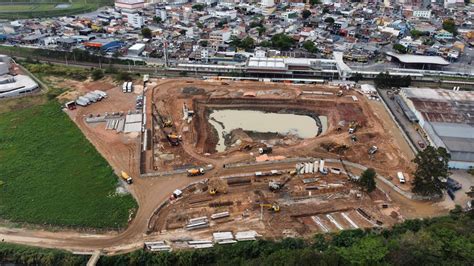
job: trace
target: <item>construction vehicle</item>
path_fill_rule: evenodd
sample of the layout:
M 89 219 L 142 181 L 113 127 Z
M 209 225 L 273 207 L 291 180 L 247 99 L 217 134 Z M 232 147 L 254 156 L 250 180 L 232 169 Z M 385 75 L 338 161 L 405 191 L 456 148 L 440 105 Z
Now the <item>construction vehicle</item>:
M 203 168 L 190 168 L 192 169 L 188 169 L 187 172 L 188 176 L 196 176 L 203 175 L 205 173 L 205 169 Z
M 279 212 L 280 210 L 280 206 L 276 202 L 272 204 L 260 204 L 260 206 L 262 209 L 263 211 L 263 207 L 268 207 L 268 210 L 275 212 Z
M 276 181 L 272 181 L 274 180 L 269 181 L 269 187 L 270 191 L 274 192 L 279 190 L 283 188 L 283 187 L 292 179 L 288 176 L 283 179 L 284 180 Z
M 172 146 L 178 146 L 179 144 L 180 138 L 181 137 L 175 134 L 171 133 L 172 134 L 168 134 L 167 137 L 168 140 Z
M 162 120 L 163 126 L 164 127 L 172 127 L 173 125 L 172 121 L 169 119 L 165 119 L 167 120 Z
M 371 155 L 375 154 L 378 150 L 377 146 L 372 146 L 370 149 L 369 147 L 368 154 Z
M 352 121 L 349 125 L 349 134 L 351 134 L 355 133 L 358 127 L 360 126 L 358 122 L 354 121 Z
M 272 152 L 272 147 L 262 147 L 264 148 L 259 148 L 259 154 L 268 154 Z
M 336 96 L 341 97 L 343 96 L 343 92 L 344 91 L 340 90 L 336 93 Z
M 126 172 L 122 171 L 121 174 L 121 178 L 128 184 L 132 184 L 133 182 L 133 180 Z
M 209 193 L 210 195 L 214 195 L 218 193 L 221 193 L 226 194 L 228 189 L 227 183 L 222 180 L 221 178 L 217 177 L 212 177 L 208 182 Z

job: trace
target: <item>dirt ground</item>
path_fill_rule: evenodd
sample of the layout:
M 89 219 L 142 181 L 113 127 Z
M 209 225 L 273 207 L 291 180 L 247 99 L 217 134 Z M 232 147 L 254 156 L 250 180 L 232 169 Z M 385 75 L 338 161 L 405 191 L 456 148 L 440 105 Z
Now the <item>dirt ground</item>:
M 157 113 L 173 122 L 172 132 L 182 136 L 183 140 L 178 148 L 171 146 L 157 124 L 155 124 L 155 162 L 159 169 L 172 169 L 183 165 L 196 165 L 226 161 L 255 160 L 255 157 L 248 154 L 257 154 L 257 149 L 263 145 L 257 141 L 251 142 L 243 141 L 241 145 L 230 148 L 224 152 L 216 153 L 214 149 L 217 137 L 215 132 L 207 121 L 206 112 L 211 108 L 247 109 L 269 111 L 294 110 L 318 116 L 328 116 L 328 130 L 315 138 L 300 140 L 284 137 L 283 144 L 274 146 L 273 155 L 292 157 L 305 156 L 342 158 L 372 167 L 384 175 L 393 176 L 399 171 L 410 173 L 414 167 L 411 161 L 413 153 L 380 102 L 373 101 L 353 90 L 344 91 L 344 96 L 339 97 L 335 95 L 340 88 L 318 85 L 305 85 L 299 86 L 284 84 L 271 84 L 259 82 L 231 82 L 187 80 L 166 80 L 159 83 L 154 90 L 148 92 L 148 97 L 152 98 Z M 356 121 L 361 125 L 355 134 L 357 142 L 352 141 L 347 131 L 350 121 Z M 191 122 L 183 121 L 183 105 L 195 112 Z M 156 155 L 156 150 L 166 154 L 173 154 L 180 160 L 160 160 Z M 367 150 L 375 144 L 380 151 L 369 157 Z M 308 92 L 318 92 L 331 93 L 331 95 L 310 94 Z M 154 166 L 148 165 L 148 171 L 153 171 Z M 352 96 L 357 96 L 358 102 L 353 101 Z M 155 116 L 149 113 L 149 122 Z M 345 126 L 340 126 L 341 120 Z M 147 156 L 153 156 L 150 152 Z
M 380 102 L 370 100 L 355 91 L 344 91 L 344 97 L 335 96 L 339 88 L 317 85 L 274 84 L 257 82 L 227 82 L 206 80 L 176 79 L 150 80 L 145 91 L 147 120 L 146 129 L 153 141 L 145 153 L 146 172 L 164 171 L 185 168 L 195 165 L 211 164 L 215 167 L 204 175 L 191 178 L 182 173 L 163 177 L 140 177 L 140 139 L 138 134 L 125 134 L 105 129 L 105 123 L 85 123 L 85 117 L 114 112 L 127 112 L 134 109 L 136 96 L 141 92 L 140 81 L 135 81 L 138 90 L 130 95 L 122 93 L 120 85 L 109 79 L 81 82 L 57 79 L 51 81 L 55 87 L 71 88 L 61 99 L 70 100 L 89 91 L 98 89 L 108 92 L 108 98 L 86 107 L 66 112 L 118 174 L 124 169 L 135 179 L 132 185 L 120 184 L 133 194 L 139 205 L 138 212 L 126 230 L 100 235 L 71 232 L 48 232 L 25 230 L 5 230 L 0 227 L 0 237 L 11 242 L 81 251 L 101 250 L 110 254 L 127 251 L 141 247 L 144 240 L 188 238 L 199 239 L 209 239 L 213 231 L 234 231 L 255 230 L 266 237 L 277 238 L 284 236 L 309 236 L 316 232 L 325 232 L 360 227 L 389 226 L 404 219 L 438 215 L 447 212 L 438 203 L 414 201 L 401 196 L 383 183 L 377 182 L 380 189 L 369 195 L 361 191 L 343 175 L 313 175 L 293 176 L 280 192 L 270 192 L 268 186 L 269 180 L 280 180 L 287 175 L 261 178 L 250 177 L 251 181 L 240 185 L 230 184 L 228 193 L 211 196 L 205 183 L 193 186 L 183 192 L 185 196 L 156 212 L 157 208 L 168 199 L 175 189 L 182 189 L 192 183 L 210 178 L 233 177 L 243 174 L 276 169 L 287 171 L 295 168 L 295 163 L 281 163 L 224 168 L 229 163 L 252 163 L 256 161 L 258 143 L 250 141 L 221 153 L 214 153 L 215 137 L 206 120 L 205 112 L 208 107 L 237 107 L 264 110 L 288 109 L 293 108 L 307 112 L 328 117 L 328 130 L 317 137 L 303 140 L 291 138 L 282 144 L 275 145 L 271 156 L 291 157 L 340 158 L 374 168 L 377 172 L 386 176 L 394 176 L 399 171 L 410 173 L 413 166 L 410 162 L 413 155 L 404 139 Z M 230 211 L 230 217 L 223 219 L 211 220 L 211 228 L 188 231 L 183 228 L 190 218 L 208 216 L 221 211 Z M 183 136 L 179 146 L 171 146 L 166 137 L 157 117 L 158 112 L 162 118 L 172 120 L 171 132 Z M 352 142 L 347 131 L 347 124 L 355 120 L 362 126 L 355 132 L 358 142 Z M 195 113 L 190 123 L 183 120 L 183 103 Z M 259 206 L 263 204 L 279 204 L 280 212 L 273 212 Z M 319 178 L 314 184 L 318 189 L 309 188 L 312 184 L 304 184 L 302 179 Z M 380 149 L 374 156 L 369 156 L 367 150 L 374 144 Z M 183 93 L 184 87 L 193 87 L 197 89 Z M 339 129 L 338 123 L 343 120 L 347 123 Z M 333 94 L 307 94 L 308 91 Z M 358 102 L 353 101 L 352 96 L 357 96 Z M 342 168 L 339 164 L 329 166 Z

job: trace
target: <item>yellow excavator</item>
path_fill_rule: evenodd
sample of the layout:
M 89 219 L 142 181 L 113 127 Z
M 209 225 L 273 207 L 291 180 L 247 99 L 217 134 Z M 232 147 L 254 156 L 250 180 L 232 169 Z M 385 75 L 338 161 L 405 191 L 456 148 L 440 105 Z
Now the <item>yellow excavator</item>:
M 260 206 L 262 209 L 263 211 L 263 207 L 267 207 L 268 209 L 269 210 L 275 212 L 279 212 L 280 210 L 280 206 L 276 202 L 272 204 L 260 204 Z

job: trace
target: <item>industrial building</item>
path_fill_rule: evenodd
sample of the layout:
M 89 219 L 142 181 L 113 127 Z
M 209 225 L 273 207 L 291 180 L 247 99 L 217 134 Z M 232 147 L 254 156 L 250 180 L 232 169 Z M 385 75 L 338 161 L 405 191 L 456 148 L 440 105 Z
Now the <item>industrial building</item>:
M 29 76 L 23 75 L 10 75 L 10 64 L 11 58 L 5 55 L 0 55 L 0 98 L 12 97 L 21 95 L 23 94 L 32 92 L 39 88 L 37 83 L 32 80 Z
M 466 169 L 470 167 L 474 167 L 474 92 L 470 91 L 446 90 L 441 89 L 419 88 L 403 88 L 400 92 L 401 97 L 408 107 L 416 116 L 419 124 L 425 133 L 430 144 L 436 147 L 445 147 L 451 155 L 451 160 L 449 166 L 452 168 Z

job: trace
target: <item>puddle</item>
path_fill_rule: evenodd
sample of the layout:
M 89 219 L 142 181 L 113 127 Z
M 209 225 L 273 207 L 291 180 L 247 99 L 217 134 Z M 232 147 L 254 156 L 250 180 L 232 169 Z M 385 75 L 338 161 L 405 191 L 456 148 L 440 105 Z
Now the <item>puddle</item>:
M 218 142 L 216 146 L 216 151 L 219 152 L 225 151 L 226 147 L 225 142 L 225 138 L 231 131 L 239 128 L 243 130 L 258 133 L 272 133 L 282 135 L 294 135 L 303 139 L 308 138 L 312 138 L 318 135 L 319 129 L 318 124 L 322 124 L 321 132 L 325 132 L 327 128 L 327 117 L 323 116 L 318 117 L 320 121 L 317 121 L 309 115 L 305 115 L 288 113 L 283 113 L 267 112 L 251 110 L 239 110 L 225 109 L 223 110 L 212 110 L 209 116 L 209 122 L 216 130 L 218 134 Z

